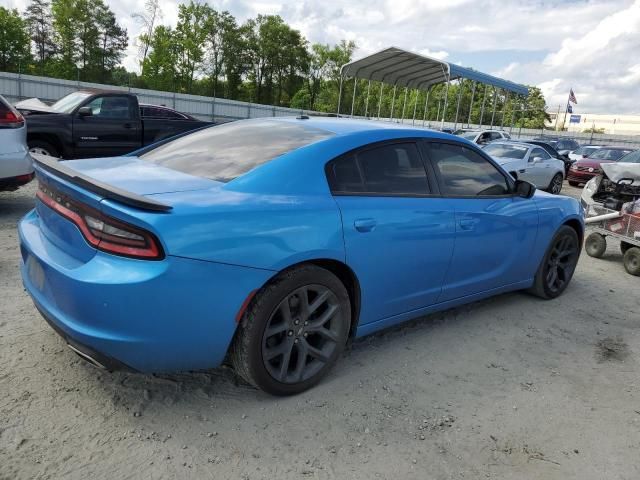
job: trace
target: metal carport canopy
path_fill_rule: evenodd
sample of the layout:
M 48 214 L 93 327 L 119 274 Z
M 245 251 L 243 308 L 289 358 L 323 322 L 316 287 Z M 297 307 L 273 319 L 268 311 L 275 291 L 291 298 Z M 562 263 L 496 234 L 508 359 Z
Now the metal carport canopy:
M 528 96 L 528 87 L 471 69 L 463 67 L 426 56 L 407 51 L 396 47 L 390 47 L 365 57 L 343 65 L 341 69 L 342 78 L 352 77 L 382 82 L 400 87 L 405 87 L 417 89 L 426 89 L 432 85 L 456 79 L 467 79 L 512 92 L 518 95 Z

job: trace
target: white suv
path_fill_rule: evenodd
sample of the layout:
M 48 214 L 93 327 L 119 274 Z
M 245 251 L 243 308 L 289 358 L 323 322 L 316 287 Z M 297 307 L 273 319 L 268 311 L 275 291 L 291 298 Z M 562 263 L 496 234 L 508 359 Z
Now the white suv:
M 479 130 L 461 129 L 454 132 L 454 135 L 460 136 L 479 145 L 484 145 L 490 142 L 498 140 L 508 140 L 511 138 L 509 134 L 502 130 L 495 130 L 491 129 L 485 130 Z
M 0 191 L 10 190 L 14 190 L 32 180 L 34 176 L 34 171 L 30 154 L 29 154 L 26 142 L 26 128 L 25 121 L 21 114 L 16 110 L 0 95 Z

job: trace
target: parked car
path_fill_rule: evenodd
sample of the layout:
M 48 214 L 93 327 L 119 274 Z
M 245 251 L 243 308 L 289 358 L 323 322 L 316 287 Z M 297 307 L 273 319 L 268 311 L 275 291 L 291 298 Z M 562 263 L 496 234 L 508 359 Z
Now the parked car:
M 161 106 L 139 105 L 136 95 L 125 92 L 106 90 L 80 90 L 63 97 L 52 105 L 48 105 L 37 99 L 30 99 L 17 103 L 16 107 L 25 114 L 27 122 L 27 142 L 31 152 L 50 156 L 66 158 L 106 157 L 125 154 L 142 147 L 184 132 L 200 128 L 211 123 L 198 120 L 190 116 Z
M 419 316 L 508 291 L 526 289 L 543 298 L 555 298 L 567 288 L 580 254 L 583 224 L 580 206 L 576 199 L 539 193 L 531 183 L 514 179 L 485 153 L 469 142 L 429 130 L 362 120 L 299 117 L 245 120 L 200 130 L 130 157 L 66 162 L 34 155 L 39 186 L 36 207 L 19 222 L 23 282 L 41 314 L 78 354 L 100 366 L 149 372 L 207 369 L 228 359 L 242 378 L 272 394 L 294 394 L 315 385 L 337 360 L 349 337 L 362 336 Z
M 31 159 L 26 144 L 26 132 L 25 121 L 21 114 L 17 111 L 0 95 L 0 191 L 14 190 L 23 185 L 30 182 L 34 176 L 34 172 Z
M 490 142 L 501 140 L 507 140 L 511 138 L 507 132 L 500 130 L 474 130 L 460 129 L 453 133 L 458 136 L 459 136 L 479 145 L 484 145 Z
M 579 148 L 580 144 L 574 139 L 565 137 L 542 136 L 534 139 L 535 140 L 544 141 L 548 143 L 552 146 L 562 155 L 567 155 L 571 152 Z
M 553 194 L 560 194 L 564 178 L 564 163 L 560 160 L 553 158 L 540 146 L 524 143 L 497 141 L 485 146 L 483 151 L 489 155 L 516 179 L 525 180 Z
M 572 165 L 567 176 L 567 180 L 571 186 L 578 186 L 586 182 L 592 178 L 602 173 L 601 164 L 615 162 L 619 160 L 624 156 L 633 151 L 634 149 L 626 147 L 611 147 L 607 146 L 596 150 L 587 157 L 577 161 Z
M 572 152 L 568 155 L 573 164 L 573 162 L 586 158 L 591 154 L 597 150 L 604 147 L 599 145 L 585 145 Z
M 550 143 L 544 141 L 538 140 L 522 140 L 522 142 L 542 147 L 551 157 L 559 160 L 563 162 L 565 169 L 565 177 L 572 163 L 569 159 L 568 155 L 564 154 L 560 154 Z

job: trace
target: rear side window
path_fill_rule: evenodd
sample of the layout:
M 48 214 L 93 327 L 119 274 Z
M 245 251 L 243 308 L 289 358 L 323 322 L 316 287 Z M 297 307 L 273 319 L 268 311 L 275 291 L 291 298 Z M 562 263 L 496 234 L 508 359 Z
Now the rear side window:
M 258 119 L 232 122 L 199 130 L 153 149 L 140 155 L 141 159 L 181 172 L 224 182 L 230 181 L 258 166 L 286 153 L 334 135 L 333 133 L 322 129 L 306 126 L 303 121 L 293 122 Z
M 186 119 L 185 116 L 177 112 L 164 108 L 149 106 L 141 107 L 141 113 L 142 117 L 151 118 L 177 119 Z
M 415 143 L 394 143 L 374 147 L 341 157 L 329 163 L 327 167 L 327 174 L 332 193 L 352 193 L 398 195 L 422 195 L 430 193 L 425 168 Z
M 496 167 L 483 157 L 465 146 L 439 143 L 429 143 L 429 157 L 440 178 L 440 187 L 443 194 L 453 196 L 486 196 L 505 195 L 510 193 L 509 186 L 505 177 Z

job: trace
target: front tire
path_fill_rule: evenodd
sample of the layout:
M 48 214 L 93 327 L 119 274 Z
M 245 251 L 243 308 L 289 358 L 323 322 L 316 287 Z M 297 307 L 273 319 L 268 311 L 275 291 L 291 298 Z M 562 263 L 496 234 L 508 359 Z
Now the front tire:
M 547 189 L 548 192 L 556 195 L 561 193 L 562 188 L 564 179 L 562 174 L 561 173 L 557 173 L 552 179 Z
M 602 234 L 594 232 L 587 237 L 585 241 L 585 250 L 588 255 L 595 258 L 601 258 L 604 254 L 606 250 L 607 246 L 606 239 Z
M 230 358 L 236 373 L 249 383 L 273 395 L 290 395 L 299 393 L 312 387 L 331 369 L 345 346 L 349 332 L 351 319 L 351 307 L 348 293 L 341 281 L 329 271 L 314 265 L 304 265 L 281 273 L 278 277 L 256 294 L 242 320 L 232 346 Z
M 534 283 L 529 292 L 543 299 L 552 299 L 561 295 L 568 285 L 572 277 L 576 267 L 580 251 L 578 236 L 575 230 L 569 226 L 563 225 L 557 232 L 553 238 L 535 276 Z
M 636 276 L 640 276 L 640 248 L 632 246 L 626 250 L 623 259 L 623 263 L 626 270 L 629 274 Z
M 29 153 L 31 153 L 60 158 L 60 154 L 56 148 L 48 142 L 39 140 L 29 140 L 28 145 Z

